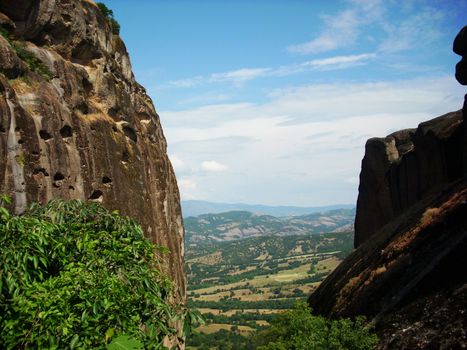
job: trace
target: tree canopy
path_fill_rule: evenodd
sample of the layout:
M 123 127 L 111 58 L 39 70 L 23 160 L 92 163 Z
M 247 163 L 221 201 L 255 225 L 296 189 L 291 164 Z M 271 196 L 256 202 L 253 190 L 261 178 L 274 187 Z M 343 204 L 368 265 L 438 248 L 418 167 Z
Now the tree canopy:
M 103 349 L 114 340 L 125 335 L 148 349 L 161 347 L 164 337 L 176 335 L 175 323 L 184 317 L 184 309 L 172 301 L 172 283 L 160 269 L 161 257 L 167 250 L 153 244 L 144 237 L 141 227 L 131 219 L 109 211 L 97 203 L 86 203 L 76 200 L 68 201 L 54 200 L 45 206 L 33 205 L 27 213 L 21 216 L 13 216 L 4 206 L 0 204 L 0 349 L 25 348 L 56 349 L 72 348 Z M 9 199 L 3 197 L 3 203 Z

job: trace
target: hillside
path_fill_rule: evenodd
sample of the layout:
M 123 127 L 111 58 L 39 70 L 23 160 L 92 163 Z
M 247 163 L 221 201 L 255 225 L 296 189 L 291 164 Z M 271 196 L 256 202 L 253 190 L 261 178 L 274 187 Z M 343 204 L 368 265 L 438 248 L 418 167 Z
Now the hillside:
M 352 204 L 340 204 L 324 206 L 305 207 L 293 206 L 272 206 L 256 204 L 233 203 L 225 203 L 196 200 L 183 200 L 181 203 L 183 215 L 186 218 L 192 216 L 198 216 L 204 214 L 216 214 L 231 211 L 246 211 L 254 213 L 274 216 L 278 217 L 289 216 L 297 216 L 329 211 L 342 208 L 347 209 L 351 209 L 356 206 Z
M 186 235 L 186 244 L 193 246 L 199 244 L 212 244 L 216 242 L 233 241 L 253 237 L 277 235 L 281 236 L 317 234 L 327 232 L 336 232 L 351 231 L 353 228 L 353 222 L 355 214 L 355 209 L 338 209 L 330 211 L 299 216 L 287 217 L 276 217 L 268 215 L 255 214 L 247 211 L 234 211 L 217 214 L 207 214 L 196 217 L 189 217 L 184 220 Z
M 253 237 L 229 242 L 211 242 L 211 244 L 187 245 L 186 260 L 189 305 L 199 308 L 208 323 L 196 329 L 200 332 L 189 339 L 188 344 L 197 349 L 206 349 L 216 345 L 220 350 L 227 343 L 235 349 L 245 349 L 248 338 L 244 337 L 253 331 L 267 326 L 276 313 L 292 307 L 297 300 L 304 300 L 320 283 L 352 250 L 353 232 L 340 232 L 338 233 L 320 233 L 308 235 L 274 236 Z

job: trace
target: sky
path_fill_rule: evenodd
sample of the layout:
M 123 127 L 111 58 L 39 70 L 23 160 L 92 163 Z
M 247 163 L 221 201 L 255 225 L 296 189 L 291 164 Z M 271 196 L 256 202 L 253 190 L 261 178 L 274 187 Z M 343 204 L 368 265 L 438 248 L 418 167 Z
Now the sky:
M 466 91 L 454 78 L 454 68 L 460 57 L 452 53 L 452 42 L 457 33 L 467 22 L 467 0 L 444 1 L 430 0 L 337 0 L 331 1 L 303 0 L 104 0 L 121 25 L 121 35 L 128 49 L 137 81 L 144 86 L 155 103 L 168 144 L 168 152 L 176 173 L 182 198 L 234 203 L 311 206 L 355 203 L 358 195 L 358 180 L 366 140 L 372 137 L 383 137 L 397 130 L 416 127 L 419 123 L 460 108 Z

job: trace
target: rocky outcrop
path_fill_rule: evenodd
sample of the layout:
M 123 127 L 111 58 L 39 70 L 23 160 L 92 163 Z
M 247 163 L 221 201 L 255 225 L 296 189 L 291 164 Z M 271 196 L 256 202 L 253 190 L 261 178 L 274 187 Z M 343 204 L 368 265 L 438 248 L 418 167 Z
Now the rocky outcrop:
M 467 85 L 467 26 L 465 26 L 458 34 L 455 39 L 453 45 L 453 51 L 462 57 L 461 61 L 457 63 L 455 76 L 459 83 L 463 85 Z
M 421 124 L 417 129 L 399 131 L 384 138 L 373 138 L 367 141 L 360 176 L 359 192 L 355 224 L 355 247 L 359 246 L 380 228 L 418 201 L 446 184 L 462 177 L 467 174 L 467 105 L 467 96 L 466 94 L 463 109 L 457 112 L 453 112 Z M 462 56 L 462 60 L 456 65 L 456 78 L 462 85 L 467 85 L 467 25 L 459 33 L 454 40 L 453 51 Z
M 421 124 L 415 129 L 399 131 L 384 138 L 373 138 L 367 141 L 360 176 L 360 181 L 355 224 L 355 246 L 357 247 L 388 222 L 402 213 L 419 200 L 432 193 L 438 191 L 446 184 L 462 177 L 467 166 L 462 155 L 466 139 L 464 133 L 462 111 L 447 114 Z
M 183 267 L 183 230 L 178 189 L 174 173 L 166 152 L 166 143 L 158 116 L 150 98 L 134 78 L 126 48 L 119 36 L 113 34 L 108 20 L 92 0 L 1 0 L 0 5 L 0 145 L 0 192 L 12 195 L 15 213 L 22 213 L 30 202 L 45 202 L 56 197 L 100 201 L 107 207 L 134 218 L 141 224 L 147 236 L 158 244 L 168 247 L 167 268 L 176 285 L 178 301 L 185 301 L 185 277 Z
M 309 302 L 315 313 L 332 317 L 364 315 L 371 321 L 380 337 L 379 349 L 448 349 L 467 348 L 467 276 L 460 266 L 467 266 L 467 157 L 466 107 L 464 103 L 464 110 L 450 113 L 421 124 L 415 129 L 399 131 L 384 138 L 371 139 L 367 142 L 365 156 L 362 162 L 355 228 L 355 244 L 357 248 L 320 286 L 309 298 Z M 466 27 L 456 38 L 454 47 L 456 52 L 464 55 L 467 44 Z M 458 66 L 456 76 L 460 82 L 464 81 L 462 65 Z
M 383 349 L 450 349 L 467 347 L 467 319 L 465 314 L 467 309 L 467 277 L 460 266 L 467 266 L 467 180 L 461 179 L 445 187 L 435 195 L 422 199 L 396 219 L 391 221 L 371 237 L 341 263 L 310 297 L 309 301 L 315 313 L 333 317 L 351 317 L 364 314 L 375 326 L 381 340 L 379 347 Z

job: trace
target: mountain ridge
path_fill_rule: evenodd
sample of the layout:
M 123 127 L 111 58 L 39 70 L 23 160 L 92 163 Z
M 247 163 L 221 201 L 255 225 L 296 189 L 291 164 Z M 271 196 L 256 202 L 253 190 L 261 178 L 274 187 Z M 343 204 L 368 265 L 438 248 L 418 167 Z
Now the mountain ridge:
M 212 244 L 218 242 L 239 240 L 252 237 L 267 236 L 278 236 L 305 235 L 325 233 L 337 233 L 347 231 L 353 231 L 353 223 L 355 215 L 355 208 L 351 209 L 338 209 L 329 211 L 298 216 L 282 217 L 277 217 L 269 215 L 256 214 L 248 211 L 233 211 L 215 214 L 205 214 L 194 217 L 189 217 L 184 219 L 185 229 L 186 234 L 185 239 L 186 244 L 190 245 L 201 244 Z
M 185 218 L 197 216 L 205 214 L 217 214 L 232 211 L 246 211 L 259 214 L 270 215 L 278 217 L 289 216 L 296 216 L 328 211 L 338 209 L 351 209 L 356 206 L 353 204 L 338 204 L 323 206 L 312 206 L 308 207 L 296 206 L 277 206 L 257 204 L 235 203 L 214 202 L 199 200 L 182 200 L 181 202 L 183 218 Z

